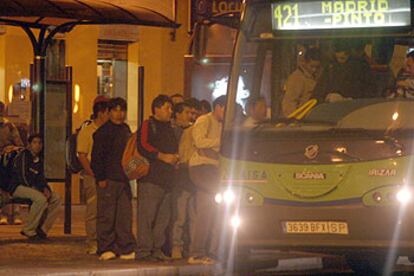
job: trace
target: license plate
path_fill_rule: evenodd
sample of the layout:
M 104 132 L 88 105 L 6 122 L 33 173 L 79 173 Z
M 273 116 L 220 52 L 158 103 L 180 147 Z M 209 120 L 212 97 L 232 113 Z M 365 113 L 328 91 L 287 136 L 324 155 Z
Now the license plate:
M 347 222 L 328 221 L 284 221 L 283 224 L 283 229 L 285 233 L 292 234 L 327 234 L 348 235 L 349 233 Z

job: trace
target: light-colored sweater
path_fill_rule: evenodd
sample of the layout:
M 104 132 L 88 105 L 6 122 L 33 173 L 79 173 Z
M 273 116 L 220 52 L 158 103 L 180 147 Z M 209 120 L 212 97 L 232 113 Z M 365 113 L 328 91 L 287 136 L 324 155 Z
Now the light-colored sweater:
M 215 118 L 211 112 L 207 114 L 199 117 L 196 122 L 192 128 L 192 132 L 193 144 L 196 149 L 192 155 L 189 162 L 189 166 L 209 165 L 213 165 L 218 166 L 218 154 L 220 146 L 221 133 L 222 129 L 222 123 Z

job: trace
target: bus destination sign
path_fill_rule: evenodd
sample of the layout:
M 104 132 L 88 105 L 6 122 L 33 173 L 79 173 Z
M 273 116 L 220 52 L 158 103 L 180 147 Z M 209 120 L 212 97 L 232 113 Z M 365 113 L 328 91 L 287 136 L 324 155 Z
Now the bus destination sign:
M 399 27 L 406 27 L 411 25 L 411 9 L 410 0 L 350 0 L 340 1 L 336 0 L 326 1 L 317 1 L 279 1 L 272 3 L 272 26 L 274 31 L 293 30 L 310 30 L 333 29 L 370 28 Z

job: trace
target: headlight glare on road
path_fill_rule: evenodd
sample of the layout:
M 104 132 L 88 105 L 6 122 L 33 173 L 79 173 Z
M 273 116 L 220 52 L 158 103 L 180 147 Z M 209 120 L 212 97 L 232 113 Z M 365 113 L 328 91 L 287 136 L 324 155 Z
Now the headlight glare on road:
M 405 204 L 411 201 L 412 195 L 411 191 L 410 190 L 406 188 L 402 188 L 396 195 L 397 200 L 401 203 L 404 204 Z

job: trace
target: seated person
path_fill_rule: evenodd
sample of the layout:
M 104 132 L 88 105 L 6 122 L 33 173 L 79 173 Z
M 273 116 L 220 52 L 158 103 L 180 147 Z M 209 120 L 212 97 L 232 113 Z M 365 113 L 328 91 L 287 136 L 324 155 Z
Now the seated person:
M 310 48 L 305 53 L 303 62 L 298 64 L 298 67 L 288 78 L 285 85 L 285 93 L 284 97 L 282 101 L 282 111 L 284 116 L 287 117 L 298 108 L 307 102 L 313 95 L 313 91 L 315 87 L 317 80 L 318 73 L 321 61 L 320 53 L 318 49 Z
M 247 115 L 248 117 L 244 120 L 243 125 L 243 127 L 249 128 L 253 128 L 258 125 L 258 123 L 262 122 L 267 119 L 266 118 L 267 107 L 266 103 L 265 98 L 261 97 L 256 97 L 258 98 L 249 98 L 246 104 Z
M 360 98 L 366 98 L 375 97 L 376 93 L 376 88 L 375 81 L 368 62 L 363 58 L 352 57 L 350 54 L 353 48 L 344 41 L 339 40 L 334 44 L 335 56 L 335 62 L 329 65 L 324 71 L 321 78 L 318 82 L 315 88 L 315 96 L 320 102 L 325 101 L 329 102 L 347 99 Z
M 398 72 L 395 87 L 394 92 L 391 97 L 403 97 L 407 98 L 414 99 L 414 51 L 410 51 L 406 56 L 405 63 L 405 67 L 403 68 Z
M 43 147 L 43 142 L 40 135 L 35 134 L 30 136 L 28 140 L 28 147 L 17 154 L 13 162 L 12 180 L 8 191 L 11 195 L 13 199 L 29 199 L 32 203 L 28 216 L 21 232 L 21 234 L 32 240 L 39 240 L 47 238 L 47 234 L 57 217 L 59 211 L 59 207 L 61 203 L 59 196 L 51 190 L 46 181 L 43 170 L 43 161 L 41 155 Z

